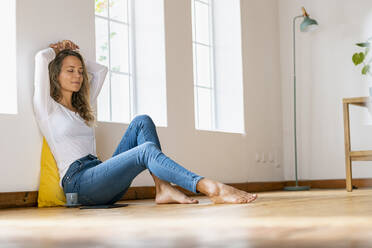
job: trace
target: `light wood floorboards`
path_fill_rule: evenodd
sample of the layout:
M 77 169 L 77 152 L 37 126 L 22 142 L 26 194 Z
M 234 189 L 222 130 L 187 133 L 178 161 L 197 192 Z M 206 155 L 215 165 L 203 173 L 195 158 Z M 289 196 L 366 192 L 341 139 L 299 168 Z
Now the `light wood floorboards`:
M 0 247 L 160 247 L 372 247 L 372 188 L 366 188 L 347 192 L 343 189 L 335 190 L 312 190 L 308 192 L 273 192 L 259 193 L 259 198 L 253 204 L 239 205 L 213 205 L 206 197 L 197 197 L 201 203 L 194 205 L 156 205 L 153 200 L 124 201 L 119 203 L 129 203 L 129 207 L 101 210 L 84 210 L 59 207 L 42 209 L 32 208 L 8 209 L 0 210 Z

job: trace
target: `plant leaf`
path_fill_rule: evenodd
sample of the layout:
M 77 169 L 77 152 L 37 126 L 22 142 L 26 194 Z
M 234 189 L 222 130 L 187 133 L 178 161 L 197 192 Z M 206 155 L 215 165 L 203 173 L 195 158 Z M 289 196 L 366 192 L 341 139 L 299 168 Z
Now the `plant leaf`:
M 370 47 L 370 43 L 368 42 L 364 42 L 362 43 L 357 43 L 356 45 L 360 47 Z
M 352 60 L 355 65 L 361 64 L 362 63 L 364 58 L 362 59 L 363 58 L 359 55 L 363 53 L 356 53 L 352 56 Z M 364 57 L 364 54 L 363 55 Z
M 365 75 L 369 72 L 370 68 L 370 65 L 365 65 L 362 70 L 362 74 Z
M 364 53 L 362 52 L 360 52 L 359 55 L 361 61 L 359 62 L 362 63 L 364 61 L 365 57 Z
M 114 32 L 111 32 L 110 34 L 110 38 L 112 38 L 118 33 Z
M 352 60 L 355 65 L 356 65 L 360 64 L 358 63 L 359 61 L 359 57 L 358 53 L 354 53 L 352 57 Z
M 107 59 L 107 57 L 105 56 L 100 56 L 98 60 L 101 62 Z

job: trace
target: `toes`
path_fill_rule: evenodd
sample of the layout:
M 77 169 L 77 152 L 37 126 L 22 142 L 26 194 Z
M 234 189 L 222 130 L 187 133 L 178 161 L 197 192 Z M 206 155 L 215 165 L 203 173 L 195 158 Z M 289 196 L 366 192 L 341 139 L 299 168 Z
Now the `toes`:
M 250 194 L 246 193 L 245 195 L 238 198 L 236 202 L 239 203 L 249 203 L 253 201 L 257 198 L 257 194 Z
M 236 201 L 236 203 L 243 204 L 243 203 L 247 203 L 247 199 L 243 198 L 237 198 Z
M 188 202 L 192 204 L 200 203 L 198 201 L 198 200 L 190 198 Z
M 256 200 L 257 196 L 258 195 L 254 194 L 252 195 L 248 198 L 248 202 L 252 202 L 252 201 Z
M 199 203 L 199 201 L 195 199 L 189 198 L 188 197 L 183 200 L 178 203 L 189 204 L 194 204 Z

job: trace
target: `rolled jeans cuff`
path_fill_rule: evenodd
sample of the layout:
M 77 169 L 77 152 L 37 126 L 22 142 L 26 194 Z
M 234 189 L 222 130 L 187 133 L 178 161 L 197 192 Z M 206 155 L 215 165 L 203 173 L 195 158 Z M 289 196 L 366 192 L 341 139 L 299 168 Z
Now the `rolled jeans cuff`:
M 194 178 L 192 182 L 192 192 L 196 193 L 200 193 L 201 192 L 197 191 L 196 187 L 198 182 L 205 177 L 201 176 L 198 176 Z

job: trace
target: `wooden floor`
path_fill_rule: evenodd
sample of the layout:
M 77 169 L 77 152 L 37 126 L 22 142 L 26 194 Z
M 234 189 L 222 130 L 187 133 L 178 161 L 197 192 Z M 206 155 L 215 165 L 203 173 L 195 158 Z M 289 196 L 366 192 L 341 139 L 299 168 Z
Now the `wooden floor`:
M 42 209 L 30 208 L 0 210 L 0 247 L 159 247 L 372 247 L 372 188 L 355 190 L 351 193 L 341 190 L 312 190 L 308 192 L 278 192 L 260 193 L 256 202 L 246 205 L 213 205 L 207 198 L 199 197 L 200 204 L 194 205 L 156 205 L 153 200 L 125 201 L 131 205 L 123 208 L 100 210 L 86 210 L 62 208 L 46 208 Z

